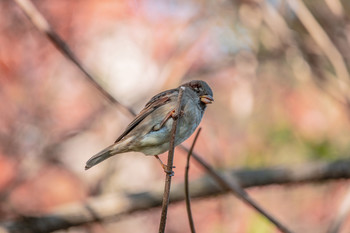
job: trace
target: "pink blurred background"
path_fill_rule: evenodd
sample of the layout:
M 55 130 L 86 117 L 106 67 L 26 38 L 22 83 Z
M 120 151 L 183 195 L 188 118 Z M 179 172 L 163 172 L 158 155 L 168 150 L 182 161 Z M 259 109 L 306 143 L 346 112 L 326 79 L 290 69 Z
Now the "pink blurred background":
M 195 149 L 199 153 L 217 169 L 257 168 L 278 165 L 293 165 L 316 161 L 330 161 L 348 157 L 350 133 L 349 129 L 348 80 L 340 74 L 324 48 L 317 43 L 312 31 L 286 1 L 174 1 L 146 0 L 142 1 L 80 0 L 35 0 L 34 4 L 93 74 L 100 78 L 103 86 L 120 102 L 138 112 L 153 95 L 163 90 L 175 87 L 190 79 L 202 79 L 209 83 L 214 93 L 215 103 L 208 107 L 201 124 L 203 129 Z M 112 143 L 132 119 L 123 110 L 107 102 L 98 91 L 86 81 L 84 75 L 61 54 L 31 23 L 12 0 L 0 1 L 0 220 L 9 220 L 19 216 L 45 213 L 67 203 L 83 201 L 92 196 L 118 192 L 139 192 L 164 185 L 164 174 L 156 160 L 137 153 L 123 154 L 84 172 L 85 162 L 95 153 Z M 297 232 L 324 232 L 332 221 L 349 185 L 347 180 L 284 186 L 275 185 L 262 188 L 252 188 L 247 190 L 255 200 Z M 224 195 L 191 201 L 197 231 L 203 233 L 279 232 L 273 225 L 233 196 Z M 348 67 L 350 46 L 349 1 L 303 1 L 341 55 L 343 63 Z M 91 232 L 154 232 L 158 229 L 160 209 L 130 215 L 117 221 L 87 226 Z M 166 232 L 189 232 L 184 202 L 170 206 Z M 185 164 L 185 153 L 176 149 L 174 182 L 182 182 Z M 191 180 L 200 177 L 204 173 L 194 164 L 190 172 Z M 75 227 L 66 232 L 85 232 L 83 227 Z M 340 232 L 350 232 L 350 225 L 348 220 Z M 183 144 L 191 146 L 193 136 Z

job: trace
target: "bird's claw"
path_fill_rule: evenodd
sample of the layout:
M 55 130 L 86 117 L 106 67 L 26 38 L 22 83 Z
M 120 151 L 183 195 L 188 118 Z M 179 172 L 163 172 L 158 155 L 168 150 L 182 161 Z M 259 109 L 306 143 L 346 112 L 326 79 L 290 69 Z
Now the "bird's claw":
M 164 172 L 170 176 L 174 176 L 175 172 L 167 169 L 169 168 L 165 165 L 163 168 Z M 175 166 L 172 167 L 175 168 Z
M 174 176 L 175 172 L 174 174 L 174 171 L 164 170 L 165 173 L 170 176 Z
M 174 176 L 174 171 L 170 170 L 167 169 L 169 168 L 165 165 L 163 168 L 164 172 L 170 176 Z M 175 166 L 172 166 L 172 168 L 175 168 Z

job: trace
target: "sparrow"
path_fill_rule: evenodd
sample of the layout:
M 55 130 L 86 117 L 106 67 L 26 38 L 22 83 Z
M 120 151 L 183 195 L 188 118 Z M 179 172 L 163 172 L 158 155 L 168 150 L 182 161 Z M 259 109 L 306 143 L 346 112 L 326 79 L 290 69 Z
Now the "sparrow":
M 90 158 L 86 163 L 85 170 L 94 166 L 114 155 L 132 151 L 137 152 L 141 152 L 146 155 L 152 155 L 157 158 L 165 172 L 167 167 L 163 164 L 158 155 L 169 150 L 170 142 L 170 138 L 173 122 L 175 117 L 175 109 L 177 105 L 179 89 L 183 87 L 183 92 L 181 109 L 177 124 L 178 124 L 175 139 L 175 146 L 179 145 L 189 137 L 195 130 L 199 124 L 202 118 L 207 105 L 213 102 L 213 92 L 206 82 L 199 80 L 193 80 L 182 85 L 177 88 L 164 91 L 152 97 L 142 110 L 126 128 L 124 132 L 118 137 L 114 143 Z

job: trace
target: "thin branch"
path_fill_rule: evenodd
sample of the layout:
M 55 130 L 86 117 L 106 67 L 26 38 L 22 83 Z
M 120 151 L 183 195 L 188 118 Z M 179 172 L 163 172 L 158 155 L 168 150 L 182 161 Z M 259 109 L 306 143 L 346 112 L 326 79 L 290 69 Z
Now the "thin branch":
M 333 43 L 327 34 L 320 25 L 311 13 L 302 0 L 287 0 L 288 3 L 301 22 L 308 31 L 310 35 L 318 45 L 323 53 L 325 54 L 333 66 L 338 79 L 339 85 L 339 89 L 345 94 L 349 92 L 349 73 L 346 66 L 344 59 L 339 51 Z
M 80 69 L 85 75 L 90 83 L 104 96 L 112 103 L 116 104 L 127 110 L 128 113 L 135 115 L 135 113 L 132 109 L 127 107 L 123 105 L 118 101 L 107 91 L 103 88 L 99 79 L 91 74 L 74 53 L 61 37 L 55 32 L 48 22 L 38 10 L 30 0 L 14 0 L 38 30 L 47 36 L 51 42 L 55 45 L 57 49 Z
M 166 178 L 163 197 L 161 218 L 159 228 L 159 233 L 164 233 L 165 229 L 167 214 L 168 207 L 169 203 L 170 195 L 171 177 L 173 176 L 173 162 L 175 143 L 175 139 L 177 130 L 177 126 L 178 118 L 181 117 L 180 115 L 182 103 L 183 90 L 184 92 L 185 88 L 181 86 L 179 89 L 177 104 L 175 111 L 175 117 L 173 117 L 173 123 L 171 132 L 170 143 L 169 147 L 167 167 Z
M 189 181 L 188 177 L 189 169 L 190 165 L 189 164 L 191 155 L 195 144 L 198 138 L 201 128 L 199 128 L 194 139 L 191 147 L 188 153 L 187 158 L 186 166 L 185 171 L 184 186 L 185 184 L 185 192 L 186 208 L 188 216 L 190 226 L 191 230 L 192 233 L 196 233 L 192 215 L 190 200 L 189 187 Z
M 259 3 L 261 7 L 263 14 L 264 20 L 269 27 L 271 31 L 275 33 L 278 38 L 280 38 L 281 42 L 285 44 L 290 48 L 297 51 L 298 60 L 299 59 L 307 64 L 310 68 L 311 75 L 310 76 L 306 73 L 299 73 L 301 72 L 300 68 L 297 75 L 303 75 L 304 79 L 306 76 L 308 81 L 311 76 L 318 77 L 313 79 L 315 85 L 331 98 L 338 103 L 345 107 L 347 112 L 349 107 L 348 94 L 347 92 L 339 91 L 339 80 L 335 77 L 330 79 L 330 74 L 324 74 L 319 67 L 320 66 L 315 59 L 311 59 L 310 54 L 306 53 L 307 49 L 303 48 L 307 45 L 301 44 L 300 41 L 295 39 L 295 33 L 289 28 L 287 23 L 281 14 L 276 10 L 274 6 L 267 1 Z
M 344 10 L 344 6 L 343 6 L 341 1 L 339 0 L 325 0 L 325 2 L 333 14 L 340 18 L 340 17 L 344 17 L 345 14 L 343 8 Z
M 160 207 L 164 189 L 156 187 L 139 193 L 130 194 L 126 193 L 117 193 L 91 198 L 83 203 L 79 202 L 62 206 L 48 214 L 31 216 L 9 221 L 2 221 L 0 224 L 0 232 L 5 233 L 47 233 L 75 226 L 78 226 L 97 221 L 117 221 L 122 216 L 156 207 Z M 296 166 L 286 166 L 272 167 L 261 169 L 254 169 L 230 170 L 225 172 L 221 172 L 221 177 L 225 174 L 231 176 L 231 182 L 233 178 L 243 187 L 260 187 L 268 185 L 278 185 L 294 184 L 298 185 L 309 182 L 323 182 L 329 180 L 350 179 L 350 159 L 346 160 L 338 160 L 331 163 L 320 162 L 312 163 Z M 228 193 L 217 185 L 209 174 L 189 183 L 193 189 L 191 193 L 191 198 L 203 198 Z M 184 184 L 174 184 L 171 191 L 170 204 L 185 200 L 184 189 Z
M 286 227 L 282 224 L 270 214 L 266 211 L 251 198 L 245 190 L 244 190 L 236 179 L 231 177 L 226 176 L 226 177 L 223 176 L 217 172 L 206 162 L 197 154 L 196 153 L 192 153 L 192 157 L 196 159 L 196 160 L 207 173 L 211 175 L 211 176 L 224 190 L 232 192 L 235 195 L 264 216 L 270 221 L 279 229 L 283 232 L 287 233 L 291 233 L 291 231 Z M 189 151 L 186 147 L 182 147 L 185 151 Z

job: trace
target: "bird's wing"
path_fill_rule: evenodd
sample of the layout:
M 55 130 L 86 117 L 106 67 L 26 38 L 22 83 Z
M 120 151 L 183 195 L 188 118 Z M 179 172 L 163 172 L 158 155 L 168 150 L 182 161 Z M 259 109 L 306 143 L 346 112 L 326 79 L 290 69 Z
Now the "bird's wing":
M 144 119 L 155 110 L 159 107 L 166 103 L 170 101 L 171 97 L 172 97 L 177 94 L 176 89 L 172 89 L 160 93 L 155 96 L 146 104 L 144 108 L 135 118 L 127 127 L 123 133 L 116 139 L 115 143 L 119 142 L 122 139 Z
M 153 105 L 157 105 L 157 100 L 158 102 L 160 98 L 161 99 L 167 96 L 170 97 L 175 96 L 173 95 L 177 95 L 178 91 L 177 89 L 169 89 L 171 90 L 167 90 L 160 93 L 151 98 L 151 100 L 150 101 L 146 103 L 145 108 L 146 108 Z

